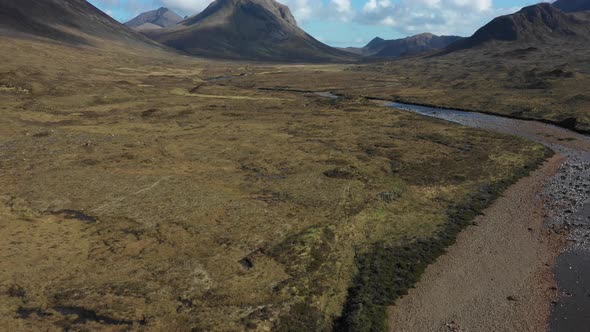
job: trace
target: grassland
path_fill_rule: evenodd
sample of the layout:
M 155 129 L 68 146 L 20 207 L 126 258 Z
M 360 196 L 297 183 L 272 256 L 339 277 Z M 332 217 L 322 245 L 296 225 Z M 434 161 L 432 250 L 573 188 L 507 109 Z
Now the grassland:
M 375 330 L 382 328 L 384 308 L 413 283 L 426 263 L 433 259 L 478 210 L 496 196 L 500 190 L 543 160 L 548 152 L 540 146 L 515 138 L 453 125 L 372 104 L 361 96 L 378 94 L 407 96 L 437 96 L 435 87 L 414 88 L 401 73 L 375 71 L 377 67 L 274 65 L 204 61 L 158 52 L 146 55 L 134 50 L 86 48 L 4 38 L 0 42 L 0 240 L 0 325 L 12 330 L 177 330 L 181 331 L 302 330 L 329 330 L 336 320 L 344 330 L 362 324 Z M 346 97 L 334 100 L 303 92 L 262 90 L 340 91 Z
M 363 96 L 460 109 L 486 112 L 518 118 L 545 121 L 584 133 L 590 133 L 590 91 L 584 87 L 590 86 L 590 65 L 587 60 L 590 55 L 590 49 L 583 43 L 576 45 L 567 44 L 548 46 L 544 48 L 529 47 L 516 44 L 499 42 L 490 46 L 452 53 L 444 56 L 429 56 L 347 66 L 342 70 L 321 70 L 312 75 L 301 76 L 299 68 L 282 68 L 271 74 L 256 77 L 256 81 L 268 87 L 288 87 L 292 89 L 308 89 L 312 86 L 352 97 Z M 251 78 L 243 78 L 245 82 L 251 83 Z

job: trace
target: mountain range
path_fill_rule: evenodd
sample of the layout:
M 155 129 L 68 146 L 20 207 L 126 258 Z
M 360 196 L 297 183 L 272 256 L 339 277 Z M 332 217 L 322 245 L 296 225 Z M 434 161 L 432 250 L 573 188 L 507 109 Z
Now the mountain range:
M 288 7 L 273 0 L 215 0 L 200 14 L 184 19 L 169 9 L 162 8 L 141 14 L 123 25 L 84 0 L 1 0 L 0 5 L 0 34 L 25 34 L 73 44 L 92 44 L 102 40 L 116 41 L 127 44 L 154 45 L 163 44 L 188 54 L 214 58 L 292 62 L 354 62 L 362 56 L 391 57 L 409 56 L 441 50 L 440 55 L 497 43 L 514 43 L 516 47 L 551 47 L 563 42 L 590 43 L 590 0 L 558 0 L 554 4 L 544 3 L 526 7 L 516 13 L 498 17 L 475 32 L 471 37 L 441 36 L 426 33 L 401 39 L 389 40 L 376 38 L 364 47 L 340 49 L 333 48 L 318 41 L 300 28 Z

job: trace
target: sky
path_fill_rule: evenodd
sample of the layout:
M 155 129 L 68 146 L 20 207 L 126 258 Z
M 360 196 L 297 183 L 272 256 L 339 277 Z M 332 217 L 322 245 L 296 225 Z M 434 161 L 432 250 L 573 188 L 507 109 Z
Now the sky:
M 387 39 L 395 39 L 426 32 L 430 32 L 439 35 L 449 35 L 470 36 L 479 28 L 497 16 L 515 12 L 525 6 L 537 3 L 544 0 L 278 0 L 290 7 L 300 27 L 317 39 L 329 45 L 338 47 L 363 46 L 376 37 Z M 143 12 L 161 7 L 170 8 L 182 16 L 190 16 L 203 10 L 213 0 L 88 0 L 93 4 L 119 21 L 123 23 Z

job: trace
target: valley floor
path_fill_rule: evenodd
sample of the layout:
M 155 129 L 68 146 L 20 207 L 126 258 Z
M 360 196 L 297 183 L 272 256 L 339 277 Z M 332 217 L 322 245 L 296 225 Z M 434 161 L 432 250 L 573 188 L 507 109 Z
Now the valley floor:
M 425 265 L 441 253 L 444 246 L 503 190 L 541 164 L 550 153 L 542 146 L 526 140 L 483 130 L 472 129 L 373 104 L 362 96 L 393 94 L 395 87 L 405 87 L 406 75 L 344 65 L 291 65 L 212 62 L 158 52 L 149 54 L 108 45 L 98 49 L 5 38 L 0 40 L 0 325 L 14 330 L 231 330 L 329 330 L 345 309 L 345 326 L 384 327 L 387 307 L 414 283 Z M 345 96 L 334 100 L 313 92 L 338 92 Z M 405 91 L 416 96 L 430 93 L 410 86 Z

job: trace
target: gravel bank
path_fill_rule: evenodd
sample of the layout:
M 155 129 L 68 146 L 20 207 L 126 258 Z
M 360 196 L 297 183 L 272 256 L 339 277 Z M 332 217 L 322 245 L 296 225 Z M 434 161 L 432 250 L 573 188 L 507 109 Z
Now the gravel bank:
M 562 237 L 545 228 L 542 193 L 546 184 L 546 180 L 556 174 L 564 157 L 559 155 L 552 158 L 539 169 L 513 186 L 475 221 L 476 226 L 470 227 L 460 234 L 456 244 L 434 264 L 428 267 L 420 283 L 390 310 L 390 321 L 391 331 L 539 331 L 547 329 L 552 302 L 557 296 L 555 283 L 551 271 Z

